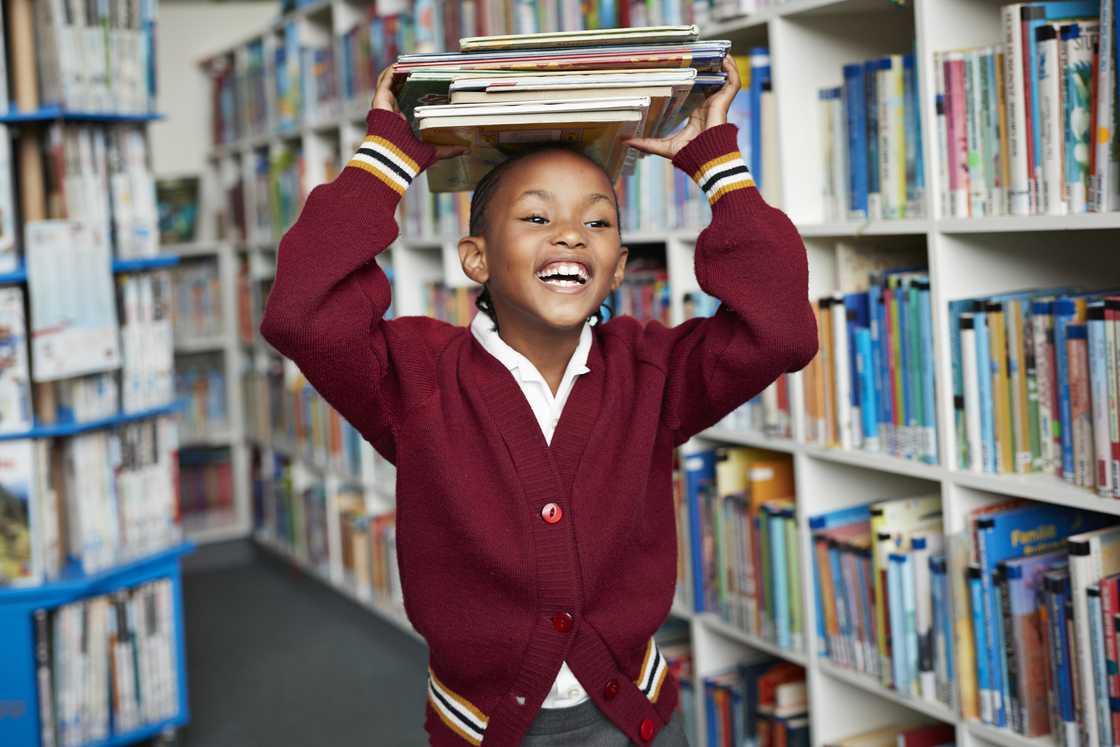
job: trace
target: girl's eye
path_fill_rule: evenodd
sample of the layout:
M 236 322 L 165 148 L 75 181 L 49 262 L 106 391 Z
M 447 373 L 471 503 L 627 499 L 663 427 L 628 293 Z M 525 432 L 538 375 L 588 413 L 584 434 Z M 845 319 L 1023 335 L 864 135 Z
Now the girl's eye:
M 535 214 L 522 219 L 529 222 L 536 222 L 543 223 L 547 222 L 547 218 L 543 216 Z
M 603 219 L 599 219 L 597 220 L 591 221 L 588 223 L 594 227 L 610 227 L 611 223 L 607 220 Z

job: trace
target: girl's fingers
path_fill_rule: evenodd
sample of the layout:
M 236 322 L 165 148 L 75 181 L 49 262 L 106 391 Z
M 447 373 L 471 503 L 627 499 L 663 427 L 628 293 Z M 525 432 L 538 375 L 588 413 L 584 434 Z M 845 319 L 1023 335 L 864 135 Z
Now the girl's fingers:
M 641 138 L 631 138 L 623 141 L 623 143 L 640 151 L 669 158 L 673 155 L 669 142 L 663 139 Z
M 439 160 L 456 157 L 466 153 L 469 149 L 465 146 L 436 146 L 436 159 Z

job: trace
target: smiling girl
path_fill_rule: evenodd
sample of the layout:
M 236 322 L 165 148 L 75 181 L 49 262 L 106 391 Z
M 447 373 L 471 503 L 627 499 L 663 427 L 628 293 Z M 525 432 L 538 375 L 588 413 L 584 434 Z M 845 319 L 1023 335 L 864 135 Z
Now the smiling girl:
M 696 238 L 695 271 L 700 288 L 722 301 L 717 314 L 671 327 L 621 316 L 599 324 L 597 310 L 624 278 L 627 250 L 621 244 L 618 201 L 609 178 L 596 163 L 565 147 L 546 146 L 495 167 L 477 186 L 471 202 L 470 233 L 457 245 L 464 273 L 483 286 L 479 313 L 467 329 L 424 317 L 382 318 L 391 300 L 390 284 L 374 258 L 399 235 L 393 212 L 407 187 L 431 162 L 463 151 L 420 143 L 402 118 L 384 72 L 368 116 L 368 138 L 335 181 L 313 188 L 299 218 L 280 243 L 276 276 L 260 329 L 267 341 L 298 364 L 309 382 L 397 469 L 396 525 L 400 580 L 408 619 L 430 646 L 425 728 L 434 747 L 686 745 L 678 703 L 678 685 L 653 637 L 670 612 L 676 581 L 676 538 L 671 476 L 674 449 L 758 393 L 781 374 L 803 368 L 817 351 L 816 324 L 808 300 L 806 250 L 789 218 L 762 200 L 736 147 L 736 127 L 725 120 L 740 79 L 728 58 L 728 81 L 669 139 L 629 139 L 629 146 L 664 157 L 693 178 L 712 204 L 712 222 Z

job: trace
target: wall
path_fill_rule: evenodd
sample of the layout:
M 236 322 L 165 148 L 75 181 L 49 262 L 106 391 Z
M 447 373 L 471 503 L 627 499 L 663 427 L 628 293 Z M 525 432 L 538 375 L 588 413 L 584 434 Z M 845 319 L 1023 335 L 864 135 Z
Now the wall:
M 157 34 L 158 78 L 158 110 L 166 118 L 151 125 L 150 132 L 154 173 L 158 176 L 174 176 L 200 173 L 210 145 L 210 88 L 198 65 L 199 61 L 215 50 L 225 48 L 263 28 L 266 23 L 278 15 L 279 3 L 273 0 L 261 2 L 160 2 Z

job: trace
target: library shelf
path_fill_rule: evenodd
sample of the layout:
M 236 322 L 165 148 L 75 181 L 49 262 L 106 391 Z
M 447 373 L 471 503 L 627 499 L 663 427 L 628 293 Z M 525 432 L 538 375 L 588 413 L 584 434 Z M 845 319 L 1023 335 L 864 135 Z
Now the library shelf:
M 118 413 L 109 417 L 78 423 L 61 423 L 49 425 L 39 425 L 27 431 L 0 434 L 0 441 L 64 437 L 102 428 L 109 428 L 149 418 L 172 414 L 186 407 L 188 400 L 178 399 L 171 403 L 156 407 L 129 413 Z
M 987 742 L 1005 747 L 1057 747 L 1057 742 L 1048 736 L 1031 738 L 1016 733 L 1009 728 L 996 727 L 973 720 L 962 721 L 964 727 L 970 734 Z
M 948 479 L 956 485 L 978 490 L 1068 506 L 1084 510 L 1120 515 L 1120 500 L 1110 497 L 1103 497 L 1091 490 L 1071 484 L 1054 475 L 1038 474 L 996 474 L 951 470 Z
M 825 461 L 850 465 L 873 470 L 935 481 L 942 480 L 946 473 L 942 467 L 886 454 L 837 448 L 831 448 L 817 445 L 805 444 L 801 448 L 806 455 Z
M 877 679 L 871 676 L 842 667 L 824 658 L 819 658 L 816 664 L 819 671 L 833 678 L 838 679 L 875 695 L 949 724 L 957 724 L 959 720 L 955 713 L 943 704 L 935 703 L 919 697 L 907 697 L 881 685 Z
M 1068 230 L 1097 230 L 1120 229 L 1120 212 L 1089 213 L 1061 215 L 1001 216 L 969 218 L 944 218 L 936 222 L 937 231 L 947 234 L 994 233 L 1009 233 Z
M 789 438 L 769 436 L 763 433 L 737 430 L 718 426 L 714 426 L 703 431 L 698 437 L 708 440 L 790 453 L 795 453 L 801 450 L 801 445 Z
M 207 257 L 215 255 L 223 250 L 223 243 L 216 241 L 194 241 L 192 242 L 173 244 L 162 244 L 160 248 L 161 253 L 177 255 L 182 258 L 185 257 Z
M 158 113 L 126 113 L 71 110 L 55 106 L 41 108 L 27 112 L 20 112 L 14 108 L 14 104 L 8 112 L 0 115 L 0 124 L 13 124 L 36 123 L 57 120 L 80 122 L 111 123 L 136 123 L 140 124 L 163 120 L 165 115 Z
M 782 647 L 771 641 L 756 635 L 751 634 L 742 629 L 728 623 L 711 612 L 704 612 L 696 615 L 700 621 L 712 631 L 745 644 L 753 648 L 776 657 L 807 668 L 809 664 L 807 655 L 803 652 Z
M 180 256 L 168 253 L 162 253 L 153 257 L 146 257 L 122 259 L 115 259 L 112 263 L 112 269 L 114 273 L 122 273 L 139 272 L 166 268 L 179 264 Z
M 123 561 L 113 567 L 89 574 L 84 573 L 74 564 L 68 565 L 58 579 L 34 586 L 17 586 L 0 588 L 0 606 L 14 602 L 41 607 L 53 607 L 66 602 L 130 587 L 151 578 L 154 570 L 165 568 L 171 563 L 194 551 L 196 545 L 188 540 L 175 545 Z
M 168 719 L 122 734 L 113 736 L 106 740 L 86 743 L 83 747 L 116 747 L 134 744 L 159 736 L 168 730 L 173 730 L 187 724 L 189 719 L 187 714 L 182 713 L 173 718 Z
M 802 236 L 807 238 L 828 237 L 842 237 L 906 235 L 923 235 L 930 231 L 933 222 L 923 219 L 900 219 L 898 220 L 881 220 L 857 222 L 809 223 L 798 223 L 797 227 Z

